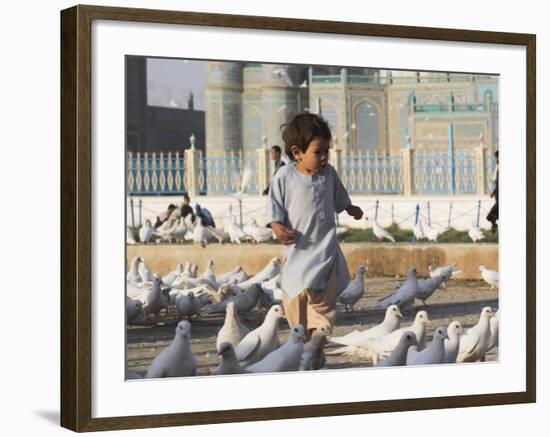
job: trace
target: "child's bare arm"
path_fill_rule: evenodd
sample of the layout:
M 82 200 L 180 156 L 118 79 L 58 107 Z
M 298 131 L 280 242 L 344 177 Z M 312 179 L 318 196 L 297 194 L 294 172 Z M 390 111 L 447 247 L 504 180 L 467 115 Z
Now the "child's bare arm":
M 360 220 L 363 216 L 363 212 L 361 208 L 355 205 L 351 204 L 345 209 L 349 215 L 354 217 L 355 220 Z
M 271 222 L 271 227 L 276 236 L 283 244 L 287 245 L 292 244 L 296 241 L 294 240 L 295 234 L 294 230 L 288 228 L 279 222 Z

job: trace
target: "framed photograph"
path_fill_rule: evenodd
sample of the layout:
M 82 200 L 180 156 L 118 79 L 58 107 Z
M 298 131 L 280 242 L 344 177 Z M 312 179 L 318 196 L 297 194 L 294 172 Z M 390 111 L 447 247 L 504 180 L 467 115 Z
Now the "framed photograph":
M 535 161 L 536 123 L 535 35 L 482 31 L 87 6 L 77 6 L 61 11 L 61 425 L 76 432 L 523 403 L 536 402 Z

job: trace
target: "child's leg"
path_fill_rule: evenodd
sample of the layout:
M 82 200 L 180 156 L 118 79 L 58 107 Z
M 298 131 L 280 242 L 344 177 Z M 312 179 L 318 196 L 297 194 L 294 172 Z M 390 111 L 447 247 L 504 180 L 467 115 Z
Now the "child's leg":
M 331 271 L 325 290 L 317 290 L 319 291 L 308 290 L 307 321 L 307 330 L 311 333 L 317 328 L 323 326 L 329 327 L 330 330 L 335 323 L 336 317 L 337 283 L 337 275 L 336 262 Z
M 283 305 L 287 322 L 289 326 L 293 326 L 298 324 L 302 324 L 306 330 L 307 328 L 307 295 L 306 293 L 307 289 L 305 289 L 296 296 L 292 298 L 287 297 L 287 295 L 283 293 Z

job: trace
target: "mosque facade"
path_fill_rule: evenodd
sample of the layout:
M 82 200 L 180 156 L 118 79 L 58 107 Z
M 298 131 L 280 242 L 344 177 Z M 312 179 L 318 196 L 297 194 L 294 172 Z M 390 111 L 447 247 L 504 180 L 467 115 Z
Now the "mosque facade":
M 475 147 L 482 143 L 491 152 L 498 148 L 498 76 L 471 74 L 393 71 L 354 67 L 346 68 L 335 67 L 229 62 L 208 62 L 205 89 L 206 156 L 222 156 L 232 153 L 252 154 L 259 148 L 276 144 L 282 145 L 281 126 L 298 113 L 305 111 L 319 113 L 329 122 L 335 147 L 341 148 L 343 155 L 374 154 L 395 157 L 404 146 L 416 149 L 448 150 L 451 130 L 454 149 Z

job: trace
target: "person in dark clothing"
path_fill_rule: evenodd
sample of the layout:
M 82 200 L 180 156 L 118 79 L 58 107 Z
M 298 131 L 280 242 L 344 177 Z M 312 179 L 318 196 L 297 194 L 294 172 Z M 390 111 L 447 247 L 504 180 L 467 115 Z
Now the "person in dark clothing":
M 489 212 L 486 218 L 492 224 L 491 229 L 494 233 L 497 229 L 497 222 L 499 218 L 498 203 L 498 197 L 499 185 L 498 181 L 499 169 L 499 154 L 498 149 L 495 153 L 496 165 L 496 171 L 495 169 L 496 174 L 494 178 L 494 187 L 492 192 L 490 196 L 495 199 L 495 203 Z
M 154 227 L 156 229 L 158 229 L 162 224 L 166 222 L 171 215 L 173 211 L 177 208 L 175 204 L 170 204 L 165 212 L 161 213 L 160 215 L 156 217 L 156 221 Z
M 209 210 L 205 208 L 201 208 L 199 204 L 197 202 L 195 205 L 195 211 L 196 217 L 200 220 L 202 225 L 205 226 L 210 226 L 214 228 L 216 227 L 214 220 Z
M 273 177 L 281 167 L 285 165 L 284 161 L 281 158 L 281 150 L 280 146 L 276 145 L 273 145 L 270 151 L 271 153 L 271 157 L 273 161 L 273 172 L 271 176 L 271 180 Z M 269 185 L 262 193 L 263 195 L 267 195 L 269 192 Z
M 195 215 L 193 211 L 193 209 L 190 205 L 190 199 L 188 195 L 184 193 L 183 198 L 183 202 L 180 208 L 180 213 L 182 218 L 184 218 L 191 214 L 191 222 L 194 223 L 195 219 Z

